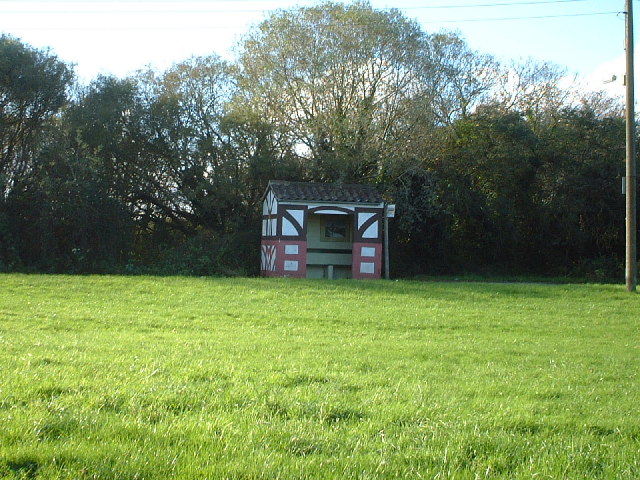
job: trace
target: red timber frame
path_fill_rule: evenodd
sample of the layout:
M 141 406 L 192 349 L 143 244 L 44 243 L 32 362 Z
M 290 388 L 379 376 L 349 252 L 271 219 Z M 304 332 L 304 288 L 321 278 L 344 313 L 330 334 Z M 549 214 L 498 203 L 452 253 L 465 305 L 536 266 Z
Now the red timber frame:
M 352 214 L 353 221 L 352 264 L 351 275 L 353 279 L 380 279 L 382 271 L 382 232 L 383 208 L 353 206 L 349 208 L 329 205 L 311 208 L 306 205 L 278 203 L 275 212 L 270 209 L 263 217 L 263 224 L 268 225 L 263 231 L 261 243 L 261 275 L 268 277 L 285 277 L 306 278 L 307 270 L 307 226 L 309 215 L 317 211 L 328 212 L 333 211 Z
M 354 214 L 354 234 L 352 250 L 352 278 L 357 279 L 377 279 L 381 278 L 382 268 L 382 227 L 383 209 L 379 208 L 364 208 L 356 207 Z
M 285 277 L 306 278 L 307 242 L 307 233 L 306 229 L 307 207 L 298 205 L 278 204 L 277 211 L 267 215 L 263 215 L 263 219 L 269 222 L 275 220 L 276 228 L 272 235 L 263 234 L 261 244 L 261 275 L 269 277 Z

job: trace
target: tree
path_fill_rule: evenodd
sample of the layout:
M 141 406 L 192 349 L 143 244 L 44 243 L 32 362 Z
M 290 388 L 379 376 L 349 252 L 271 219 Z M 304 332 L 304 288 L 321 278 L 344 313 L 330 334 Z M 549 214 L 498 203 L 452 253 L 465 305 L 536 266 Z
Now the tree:
M 393 149 L 391 141 L 402 127 L 401 118 L 409 101 L 419 90 L 419 72 L 428 49 L 428 39 L 415 22 L 408 20 L 396 10 L 376 11 L 367 3 L 357 2 L 351 5 L 328 3 L 315 7 L 276 12 L 251 31 L 244 40 L 240 55 L 240 85 L 246 104 L 262 118 L 275 126 L 299 155 L 310 162 L 308 170 L 310 177 L 318 180 L 371 181 L 378 175 L 381 160 Z
M 547 240 L 540 246 L 549 265 L 562 265 L 568 269 L 602 258 L 609 258 L 614 263 L 624 257 L 624 202 L 620 193 L 620 179 L 624 174 L 624 155 L 625 135 L 624 118 L 620 116 L 602 117 L 588 106 L 562 110 L 554 128 L 546 133 L 546 146 L 542 163 L 536 181 L 536 200 L 541 212 L 538 230 Z M 620 266 L 618 273 L 624 271 Z
M 566 80 L 567 75 L 565 70 L 549 62 L 541 62 L 531 59 L 520 62 L 515 62 L 501 68 L 501 75 L 495 88 L 493 98 L 486 103 L 492 103 L 505 112 L 513 112 L 525 115 L 533 129 L 542 128 L 543 124 L 554 123 L 562 109 L 570 106 L 579 99 L 577 89 L 563 87 L 562 82 Z
M 34 49 L 9 36 L 1 35 L 0 40 L 0 196 L 6 196 L 16 181 L 29 172 L 32 167 L 47 121 L 63 107 L 67 101 L 67 91 L 73 81 L 73 73 L 67 66 L 48 51 Z
M 66 110 L 64 118 L 68 125 L 71 141 L 75 141 L 78 148 L 86 148 L 99 162 L 99 171 L 112 196 L 133 207 L 133 194 L 138 188 L 146 171 L 145 166 L 141 165 L 146 140 L 142 125 L 144 111 L 135 82 L 130 79 L 121 80 L 110 76 L 100 76 L 88 86 L 77 101 Z
M 125 264 L 129 256 L 134 231 L 129 209 L 113 195 L 109 184 L 102 175 L 101 160 L 93 155 L 90 149 L 77 143 L 75 137 L 62 121 L 57 121 L 55 127 L 50 129 L 36 162 L 29 175 L 15 182 L 4 203 L 5 213 L 10 234 L 14 241 L 13 251 L 20 260 L 16 263 L 24 268 L 50 272 L 113 272 Z
M 237 179 L 234 164 L 236 160 L 227 155 L 228 139 L 222 129 L 222 122 L 228 104 L 235 90 L 230 65 L 216 56 L 192 58 L 174 66 L 155 82 L 156 96 L 150 103 L 154 116 L 153 121 L 158 132 L 156 145 L 161 144 L 160 152 L 169 177 L 174 184 L 175 192 L 181 202 L 187 206 L 188 213 L 184 213 L 194 225 L 216 230 L 226 230 L 231 219 L 236 216 L 239 205 L 234 201 L 243 186 Z
M 153 159 L 147 162 L 149 170 L 157 173 L 149 182 L 150 206 L 145 217 L 145 230 L 156 232 L 165 227 L 180 230 L 184 236 L 177 240 L 200 250 L 199 238 L 220 245 L 235 245 L 246 244 L 250 235 L 252 243 L 258 244 L 260 220 L 258 216 L 261 197 L 268 179 L 297 177 L 298 167 L 272 126 L 233 101 L 238 91 L 233 66 L 216 56 L 195 57 L 175 65 L 164 73 L 146 72 L 137 77 L 138 89 L 142 96 L 146 111 L 143 122 L 147 137 L 147 150 Z M 220 265 L 201 265 L 195 270 L 202 271 L 216 270 Z M 231 261 L 234 255 L 226 255 L 226 261 Z M 176 245 L 176 237 L 170 240 Z M 181 252 L 189 249 L 183 246 Z
M 473 113 L 476 107 L 485 103 L 498 83 L 500 75 L 500 67 L 497 61 L 491 56 L 473 51 L 460 36 L 452 33 L 440 33 L 430 36 L 431 56 L 430 68 L 424 70 L 425 76 L 422 81 L 430 94 L 422 96 L 432 104 L 425 107 L 431 109 L 439 125 L 450 125 L 458 119 L 464 118 Z
M 452 240 L 458 251 L 458 255 L 467 264 L 503 266 L 526 269 L 531 259 L 529 241 L 535 228 L 536 212 L 533 202 L 535 180 L 540 161 L 538 153 L 539 141 L 527 120 L 517 113 L 504 113 L 489 107 L 456 122 L 453 127 L 444 168 L 448 182 L 443 198 L 455 220 L 452 224 Z

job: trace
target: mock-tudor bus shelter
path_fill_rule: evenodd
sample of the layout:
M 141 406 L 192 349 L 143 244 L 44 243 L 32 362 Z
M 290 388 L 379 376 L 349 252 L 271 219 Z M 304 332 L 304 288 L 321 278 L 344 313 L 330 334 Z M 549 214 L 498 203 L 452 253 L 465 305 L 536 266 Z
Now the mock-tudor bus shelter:
M 381 278 L 382 262 L 382 230 L 385 205 L 381 195 L 373 185 L 356 185 L 278 181 L 270 181 L 264 196 L 262 222 L 261 259 L 261 275 L 276 277 L 376 279 Z

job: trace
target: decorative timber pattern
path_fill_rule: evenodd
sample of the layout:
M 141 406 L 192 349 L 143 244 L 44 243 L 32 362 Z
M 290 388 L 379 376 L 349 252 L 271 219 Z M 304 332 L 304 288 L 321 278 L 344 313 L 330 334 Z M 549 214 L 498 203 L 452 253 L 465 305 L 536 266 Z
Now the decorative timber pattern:
M 382 261 L 382 221 L 384 213 L 384 201 L 373 185 L 350 185 L 318 183 L 270 181 L 264 196 L 262 221 L 261 272 L 262 276 L 281 276 L 319 278 L 380 278 Z

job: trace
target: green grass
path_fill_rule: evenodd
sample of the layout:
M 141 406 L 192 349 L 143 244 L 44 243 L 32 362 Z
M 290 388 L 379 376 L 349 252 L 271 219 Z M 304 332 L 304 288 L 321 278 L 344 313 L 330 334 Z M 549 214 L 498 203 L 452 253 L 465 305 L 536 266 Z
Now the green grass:
M 459 478 L 640 478 L 640 297 L 619 286 L 410 282 L 322 281 L 140 277 L 0 275 L 0 478 L 93 479 Z

